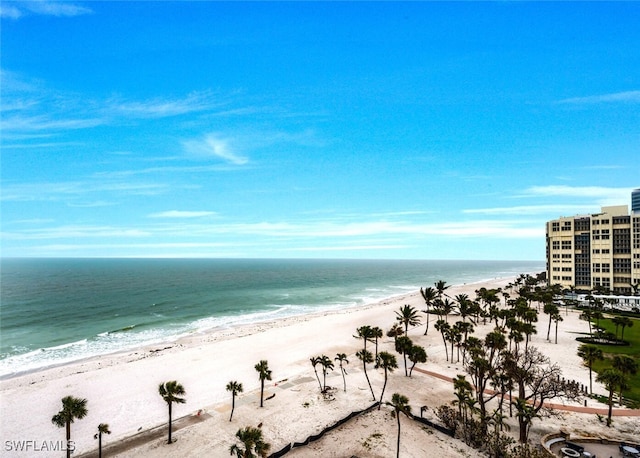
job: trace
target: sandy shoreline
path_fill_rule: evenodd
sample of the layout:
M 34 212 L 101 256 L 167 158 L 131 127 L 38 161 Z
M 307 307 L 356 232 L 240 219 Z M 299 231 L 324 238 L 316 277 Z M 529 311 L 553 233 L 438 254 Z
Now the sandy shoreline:
M 51 424 L 51 418 L 60 408 L 60 399 L 67 394 L 88 399 L 88 416 L 72 424 L 72 437 L 79 453 L 95 449 L 98 442 L 92 439 L 99 423 L 109 423 L 112 433 L 104 438 L 106 445 L 167 422 L 167 408 L 157 392 L 158 384 L 168 380 L 177 380 L 185 387 L 187 404 L 174 405 L 174 418 L 200 413 L 207 416 L 207 420 L 177 432 L 178 443 L 167 448 L 161 439 L 129 452 L 125 456 L 227 456 L 237 428 L 262 422 L 265 439 L 277 450 L 291 441 L 300 441 L 354 410 L 360 410 L 371 404 L 371 396 L 355 355 L 360 345 L 353 337 L 358 327 L 366 324 L 388 330 L 395 321 L 395 311 L 407 303 L 421 310 L 425 307 L 418 291 L 379 302 L 339 311 L 320 312 L 189 336 L 177 341 L 91 359 L 21 375 L 0 381 L 1 411 L 0 432 L 3 442 L 20 440 L 53 441 L 64 439 L 64 431 Z M 565 378 L 588 383 L 588 372 L 576 354 L 575 333 L 585 332 L 588 325 L 571 312 L 565 316 L 564 311 L 557 345 L 546 342 L 545 314 L 541 316 L 533 343 L 562 366 Z M 389 399 L 394 390 L 407 394 L 415 411 L 423 405 L 433 408 L 454 398 L 450 384 L 423 375 L 406 378 L 400 369 L 390 376 L 385 398 Z M 349 359 L 346 394 L 339 389 L 331 403 L 321 399 L 309 357 L 324 354 L 333 359 L 338 352 L 346 353 Z M 426 348 L 429 359 L 422 367 L 450 376 L 463 372 L 461 365 L 446 363 L 441 338 L 433 329 L 433 319 L 428 336 L 423 336 L 425 324 L 410 331 L 410 337 Z M 274 378 L 267 387 L 268 394 L 277 394 L 259 410 L 259 380 L 253 366 L 261 359 L 267 359 Z M 452 296 L 464 292 L 474 299 L 476 289 L 503 287 L 514 279 L 506 278 L 452 287 L 448 292 Z M 230 395 L 224 388 L 231 379 L 244 383 L 244 393 L 239 396 L 233 422 L 229 424 Z M 383 438 L 376 448 L 395 447 L 395 438 L 381 432 Z M 372 369 L 370 376 L 376 392 L 380 390 L 383 380 L 381 374 Z M 341 388 L 342 380 L 338 371 L 333 371 L 328 378 L 330 385 Z M 444 457 L 452 442 L 434 435 Z M 394 353 L 392 340 L 384 337 L 380 348 Z M 314 456 L 310 449 L 293 451 L 290 456 Z M 412 453 L 408 444 L 407 456 L 425 456 Z M 365 448 L 366 437 L 356 446 Z M 29 456 L 12 451 L 9 456 Z M 372 416 L 383 415 L 384 409 Z

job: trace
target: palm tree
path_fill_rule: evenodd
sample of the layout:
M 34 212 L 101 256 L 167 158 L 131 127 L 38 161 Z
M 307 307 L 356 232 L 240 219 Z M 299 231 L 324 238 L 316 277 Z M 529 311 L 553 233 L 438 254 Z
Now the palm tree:
M 453 312 L 455 307 L 455 303 L 446 297 L 445 299 L 439 302 L 441 309 L 443 316 L 444 314 L 445 322 L 449 321 L 448 320 L 448 315 L 452 313 Z
M 409 371 L 410 378 L 413 370 L 417 363 L 425 363 L 427 360 L 427 356 L 426 351 L 423 346 L 416 345 L 412 345 L 409 351 L 408 356 L 409 360 L 413 363 Z
M 321 357 L 317 356 L 319 357 L 312 357 L 311 356 L 310 361 L 313 367 L 317 380 L 319 384 L 320 391 L 324 390 L 323 389 L 318 373 L 316 368 L 317 364 L 321 363 Z
M 616 325 L 615 326 L 615 337 L 617 340 L 618 336 L 618 330 L 621 323 L 621 319 L 624 318 L 620 316 L 616 316 L 611 319 L 612 324 Z
M 613 393 L 618 389 L 622 389 L 623 385 L 625 385 L 625 376 L 618 370 L 609 368 L 605 370 L 597 376 L 596 380 L 604 384 L 609 393 L 608 396 L 608 409 L 607 426 L 610 427 L 612 420 Z
M 632 327 L 633 325 L 633 320 L 627 317 L 622 317 L 622 319 L 620 322 L 620 326 L 622 327 L 621 332 L 621 340 L 624 340 L 624 331 L 626 327 Z
M 589 368 L 590 390 L 590 394 L 593 394 L 592 383 L 592 368 L 594 363 L 599 360 L 603 360 L 603 353 L 601 349 L 593 345 L 583 344 L 579 346 L 577 355 L 583 360 L 583 364 Z
M 272 380 L 271 376 L 272 372 L 268 367 L 268 360 L 262 360 L 254 366 L 255 369 L 258 373 L 261 384 L 260 407 L 263 408 L 264 390 L 264 380 Z
M 232 406 L 231 413 L 229 421 L 231 422 L 235 407 L 235 399 L 238 393 L 242 393 L 243 391 L 243 384 L 236 381 L 230 381 L 226 386 L 226 390 L 232 393 Z
M 625 378 L 625 381 L 629 375 L 635 375 L 638 370 L 638 364 L 632 357 L 625 355 L 617 355 L 613 357 L 613 362 L 612 364 L 613 368 L 621 372 Z M 626 383 L 620 385 L 619 390 L 619 401 L 620 407 L 622 404 L 622 393 L 623 389 L 626 385 Z
M 446 285 L 446 281 L 440 280 L 434 283 L 434 285 L 437 292 L 438 298 L 441 299 L 443 295 L 446 295 L 445 292 L 450 286 L 451 285 Z
M 409 403 L 409 399 L 405 396 L 399 393 L 395 393 L 392 395 L 392 399 L 391 403 L 387 402 L 386 404 L 393 407 L 392 416 L 396 418 L 398 427 L 397 444 L 397 452 L 396 456 L 399 458 L 400 454 L 400 435 L 401 431 L 400 418 L 400 413 L 402 413 L 409 417 L 411 410 Z
M 327 372 L 333 370 L 334 366 L 332 360 L 328 357 L 326 355 L 322 355 L 320 360 L 321 366 L 322 364 L 323 380 L 323 392 L 327 390 L 326 382 L 326 378 Z
M 363 349 L 355 354 L 363 363 L 363 367 L 364 373 L 372 394 L 373 399 L 375 402 L 375 397 L 366 368 L 366 365 L 374 361 L 374 357 L 367 349 L 367 341 L 370 341 L 373 337 L 373 330 L 371 326 L 365 325 L 357 328 L 357 335 L 353 337 L 363 339 Z
M 449 361 L 448 350 L 447 343 L 445 335 L 448 335 L 450 329 L 450 325 L 444 320 L 440 319 L 436 322 L 435 326 L 436 330 L 437 330 L 441 333 L 443 340 L 443 341 L 445 348 L 446 360 Z
M 98 426 L 98 433 L 94 435 L 94 439 L 98 439 L 98 444 L 99 448 L 98 449 L 99 453 L 98 458 L 102 458 L 102 435 L 105 434 L 111 434 L 111 431 L 109 429 L 109 425 L 104 423 L 100 423 Z
M 409 326 L 415 326 L 420 325 L 420 320 L 418 314 L 418 310 L 411 306 L 406 304 L 398 310 L 400 311 L 396 311 L 396 315 L 397 321 L 403 324 L 405 328 L 405 336 L 407 336 Z
M 455 300 L 457 304 L 458 309 L 462 318 L 464 322 L 466 322 L 466 318 L 472 314 L 472 302 L 469 298 L 467 294 L 459 294 L 455 296 Z
M 437 293 L 435 289 L 431 287 L 427 287 L 419 290 L 422 296 L 425 301 L 426 306 L 426 310 L 422 311 L 427 315 L 426 327 L 424 335 L 427 335 L 429 327 L 429 318 L 430 312 L 429 308 L 433 303 L 437 297 Z
M 371 328 L 371 334 L 374 339 L 375 343 L 375 358 L 377 358 L 378 352 L 378 339 L 382 338 L 384 334 L 382 329 L 376 326 L 376 327 Z
M 400 353 L 403 355 L 405 370 L 405 376 L 408 376 L 407 365 L 407 356 L 411 349 L 413 345 L 412 341 L 409 337 L 405 336 L 400 336 L 396 341 L 395 348 L 396 352 Z
M 543 311 L 544 313 L 549 315 L 548 329 L 547 334 L 547 341 L 551 340 L 550 339 L 550 335 L 551 325 L 553 318 L 553 316 L 559 312 L 557 305 L 552 302 L 548 302 L 544 304 Z
M 235 444 L 230 447 L 230 454 L 233 455 L 235 454 L 237 458 L 254 458 L 258 457 L 266 458 L 271 447 L 271 444 L 265 442 L 262 436 L 262 430 L 259 428 L 255 428 L 248 426 L 237 431 L 236 436 L 242 445 Z
M 52 423 L 59 427 L 66 427 L 66 437 L 67 445 L 66 450 L 68 458 L 70 457 L 72 447 L 70 443 L 71 433 L 71 423 L 73 423 L 75 419 L 82 419 L 88 414 L 87 405 L 87 399 L 76 398 L 72 396 L 65 396 L 61 401 L 64 408 L 52 417 Z
M 183 397 L 178 397 L 186 394 L 184 387 L 176 381 L 169 381 L 159 385 L 159 394 L 168 405 L 169 420 L 168 427 L 168 444 L 172 444 L 172 405 L 174 402 L 178 404 L 185 403 L 186 401 Z
M 363 368 L 365 376 L 367 381 L 374 401 L 376 400 L 368 375 L 366 368 L 367 363 L 370 363 L 374 361 L 373 355 L 367 350 L 364 349 L 357 352 L 355 356 L 363 362 Z
M 383 401 L 384 392 L 386 387 L 388 377 L 388 373 L 393 371 L 398 367 L 397 362 L 395 356 L 385 351 L 383 351 L 378 355 L 377 366 L 384 368 L 384 382 L 378 406 L 379 411 Z
M 591 338 L 592 335 L 592 324 L 593 314 L 591 310 L 590 309 L 586 309 L 580 314 L 579 319 L 583 320 L 588 322 L 589 330 L 589 334 Z
M 553 343 L 557 344 L 558 342 L 558 323 L 562 321 L 563 321 L 563 319 L 559 310 L 557 311 L 559 312 L 554 313 L 551 317 L 555 324 L 555 342 Z
M 345 353 L 338 353 L 336 356 L 335 360 L 339 362 L 339 366 L 341 373 L 343 377 L 344 392 L 346 392 L 346 380 L 345 376 L 346 372 L 345 367 L 344 369 L 343 364 L 348 364 L 349 362 Z
M 396 338 L 404 334 L 402 327 L 399 323 L 394 323 L 393 325 L 387 333 L 387 337 L 392 337 L 394 340 L 394 344 L 397 339 Z

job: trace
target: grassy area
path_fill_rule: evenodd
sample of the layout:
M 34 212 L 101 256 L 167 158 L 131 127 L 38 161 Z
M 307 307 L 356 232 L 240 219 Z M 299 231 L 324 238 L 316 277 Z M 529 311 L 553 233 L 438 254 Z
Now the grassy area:
M 600 372 L 612 365 L 612 358 L 616 355 L 627 355 L 635 359 L 640 367 L 640 319 L 632 318 L 633 326 L 624 328 L 624 340 L 631 344 L 627 346 L 619 346 L 595 345 L 602 349 L 606 360 L 596 362 L 593 367 L 594 371 Z M 631 375 L 629 382 L 630 388 L 622 393 L 624 397 L 635 401 L 636 407 L 640 402 L 640 369 L 636 375 Z M 615 327 L 610 318 L 600 320 L 600 326 L 610 332 L 615 333 Z M 620 328 L 617 335 L 620 336 Z

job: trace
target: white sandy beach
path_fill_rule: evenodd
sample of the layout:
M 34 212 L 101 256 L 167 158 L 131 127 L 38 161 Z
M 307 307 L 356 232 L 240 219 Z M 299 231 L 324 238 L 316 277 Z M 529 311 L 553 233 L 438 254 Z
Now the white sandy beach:
M 6 441 L 32 440 L 38 442 L 64 440 L 64 431 L 51 424 L 51 417 L 60 410 L 62 397 L 69 395 L 88 399 L 88 416 L 72 424 L 72 437 L 80 454 L 97 448 L 97 441 L 93 439 L 98 423 L 108 423 L 113 434 L 104 437 L 105 446 L 167 422 L 167 406 L 158 394 L 158 384 L 176 379 L 186 390 L 186 404 L 174 405 L 174 419 L 200 413 L 199 422 L 174 432 L 176 444 L 167 445 L 165 435 L 119 455 L 137 457 L 228 456 L 235 432 L 241 427 L 262 425 L 265 440 L 271 444 L 273 453 L 292 441 L 301 441 L 355 410 L 365 409 L 373 402 L 356 353 L 362 345 L 353 336 L 360 325 L 373 325 L 388 331 L 395 319 L 395 311 L 406 303 L 424 309 L 420 293 L 415 293 L 355 309 L 287 319 L 197 335 L 177 342 L 104 357 L 23 375 L 0 382 L 2 456 L 30 456 L 34 454 L 7 450 Z M 319 441 L 291 452 L 288 456 L 349 456 L 385 457 L 394 455 L 397 426 L 387 407 L 353 420 Z M 588 372 L 577 355 L 576 333 L 587 332 L 588 324 L 579 320 L 576 312 L 563 312 L 556 345 L 546 341 L 546 315 L 541 314 L 532 343 L 562 367 L 564 377 L 588 384 Z M 535 419 L 531 434 L 533 438 L 561 429 L 578 433 L 631 439 L 640 437 L 640 422 L 635 418 L 615 417 L 614 428 L 608 429 L 594 415 L 563 412 L 543 420 Z M 433 409 L 453 399 L 453 390 L 450 383 L 416 372 L 408 379 L 401 367 L 390 376 L 384 398 L 389 401 L 394 391 L 408 396 L 414 413 L 419 414 L 421 406 L 429 406 L 425 415 L 435 419 Z M 402 417 L 402 457 L 439 456 L 476 456 L 477 452 L 435 431 L 428 430 Z M 342 379 L 337 369 L 328 376 L 328 384 L 336 388 L 335 401 L 322 399 L 309 357 L 325 354 L 333 358 L 339 351 L 348 354 L 347 393 L 342 392 Z M 418 344 L 426 348 L 429 360 L 422 368 L 453 377 L 464 370 L 461 365 L 447 364 L 440 334 L 435 331 L 433 315 L 429 335 L 423 337 L 424 325 L 410 330 L 409 335 Z M 274 378 L 266 387 L 265 397 L 276 394 L 259 409 L 259 381 L 254 366 L 261 359 L 267 359 Z M 474 299 L 476 288 L 504 287 L 512 278 L 449 288 L 449 296 L 465 293 Z M 238 396 L 233 422 L 229 422 L 231 395 L 224 388 L 231 379 L 244 384 L 244 392 Z M 383 374 L 371 367 L 370 376 L 377 397 L 382 387 Z M 384 337 L 379 348 L 394 353 L 392 339 Z M 510 420 L 513 435 L 518 434 L 515 419 Z M 491 327 L 487 325 L 476 330 L 480 336 Z M 604 394 L 604 390 L 594 382 L 594 390 Z

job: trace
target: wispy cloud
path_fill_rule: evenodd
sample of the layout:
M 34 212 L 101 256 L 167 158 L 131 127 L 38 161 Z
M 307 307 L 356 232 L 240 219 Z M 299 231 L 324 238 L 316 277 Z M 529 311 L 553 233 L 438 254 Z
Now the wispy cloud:
M 235 150 L 235 140 L 229 137 L 224 137 L 220 134 L 216 133 L 210 133 L 201 139 L 184 141 L 183 144 L 184 151 L 191 156 L 198 159 L 214 158 L 218 158 L 228 163 L 239 165 L 243 165 L 249 162 L 248 158 L 244 156 Z
M 106 110 L 113 114 L 127 117 L 142 118 L 159 118 L 176 116 L 191 113 L 210 110 L 225 104 L 217 99 L 216 95 L 210 91 L 203 92 L 193 92 L 182 98 L 171 99 L 159 98 L 141 101 L 122 101 L 115 99 L 108 100 L 106 104 Z
M 30 229 L 18 232 L 2 232 L 2 238 L 9 240 L 35 240 L 58 239 L 75 239 L 98 238 L 137 238 L 151 236 L 150 232 L 136 228 L 105 226 L 71 225 L 66 225 L 62 226 L 37 229 Z
M 4 2 L 0 5 L 0 16 L 12 19 L 18 19 L 24 16 L 31 14 L 43 15 L 61 17 L 70 17 L 94 13 L 90 8 L 69 2 L 42 0 L 30 0 L 28 1 Z
M 67 200 L 71 197 L 85 197 L 94 193 L 111 193 L 148 196 L 162 194 L 168 190 L 168 185 L 153 183 L 102 182 L 88 181 L 69 181 L 64 182 L 25 183 L 19 184 L 3 184 L 0 200 L 5 201 L 60 201 Z
M 216 215 L 216 212 L 208 211 L 185 211 L 171 210 L 173 211 L 168 211 L 150 214 L 148 217 L 153 218 L 198 218 L 208 216 L 212 216 Z
M 572 105 L 591 104 L 616 103 L 640 103 L 640 90 L 635 90 L 633 91 L 628 91 L 588 96 L 568 98 L 557 101 L 558 104 L 568 104 Z
M 535 215 L 551 213 L 565 213 L 569 210 L 575 212 L 590 212 L 596 210 L 594 206 L 586 205 L 569 205 L 557 204 L 555 205 L 536 205 L 524 206 L 502 207 L 471 209 L 463 209 L 462 212 L 466 214 L 502 215 Z
M 85 118 L 70 118 L 54 119 L 47 115 L 28 116 L 20 115 L 5 117 L 3 120 L 3 129 L 10 132 L 56 131 L 65 130 L 73 130 L 91 128 L 104 124 L 105 120 L 93 117 Z
M 599 201 L 617 201 L 621 204 L 630 200 L 631 192 L 633 188 L 619 188 L 591 186 L 578 186 L 551 185 L 547 186 L 535 186 L 525 189 L 523 197 L 538 197 L 542 196 L 549 197 L 575 197 L 596 199 Z

